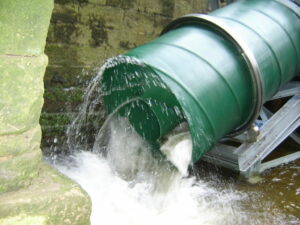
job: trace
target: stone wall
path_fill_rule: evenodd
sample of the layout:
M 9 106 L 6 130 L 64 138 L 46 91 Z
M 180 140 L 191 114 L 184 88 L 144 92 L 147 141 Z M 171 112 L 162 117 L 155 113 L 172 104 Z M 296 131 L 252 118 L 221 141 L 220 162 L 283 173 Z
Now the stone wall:
M 207 0 L 90 0 L 55 0 L 55 5 L 52 17 L 45 51 L 49 57 L 49 64 L 46 71 L 45 80 L 45 104 L 43 110 L 41 121 L 44 138 L 44 147 L 48 147 L 54 143 L 60 146 L 60 140 L 63 136 L 66 126 L 69 122 L 73 114 L 76 113 L 76 106 L 81 102 L 84 89 L 87 83 L 106 59 L 123 53 L 130 49 L 148 42 L 158 36 L 164 27 L 173 19 L 186 14 L 206 11 L 207 7 Z
M 0 31 L 1 35 L 0 40 L 0 142 L 0 160 L 1 166 L 0 175 L 6 174 L 6 176 L 0 176 L 0 193 L 5 191 L 22 187 L 27 183 L 31 181 L 27 178 L 34 177 L 37 172 L 36 168 L 39 161 L 34 159 L 41 157 L 39 149 L 40 145 L 41 130 L 39 124 L 39 119 L 43 102 L 43 78 L 46 66 L 48 61 L 47 56 L 43 54 L 45 45 L 45 40 L 49 23 L 52 8 L 52 4 L 50 0 L 45 2 L 45 7 L 41 7 L 40 4 L 35 5 L 37 0 L 32 0 L 27 3 L 20 1 L 16 1 L 2 0 L 0 4 Z M 20 159 L 29 160 L 23 164 Z M 39 11 L 46 16 L 41 16 L 38 12 Z M 23 159 L 23 155 L 28 156 Z
M 41 160 L 40 142 L 41 138 L 41 128 L 39 124 L 39 119 L 43 103 L 43 96 L 44 90 L 43 79 L 48 60 L 44 52 L 48 28 L 53 4 L 53 0 L 0 0 L 0 7 L 0 135 L 0 225 L 17 224 L 89 224 L 90 202 L 88 196 L 81 190 L 79 186 L 55 171 Z

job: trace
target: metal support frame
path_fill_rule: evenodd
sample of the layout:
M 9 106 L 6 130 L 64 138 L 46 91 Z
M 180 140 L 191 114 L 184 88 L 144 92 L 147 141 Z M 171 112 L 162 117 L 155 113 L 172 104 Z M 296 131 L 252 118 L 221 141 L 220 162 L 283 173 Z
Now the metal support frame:
M 270 101 L 273 100 L 287 97 L 291 98 L 274 114 L 273 114 L 263 106 L 260 115 L 261 120 L 256 120 L 255 124 L 249 129 L 241 135 L 222 140 L 210 151 L 203 156 L 202 160 L 212 163 L 216 165 L 240 172 L 241 176 L 248 177 L 254 174 L 260 173 L 268 169 L 300 158 L 300 151 L 271 160 L 266 162 L 262 162 L 273 150 L 289 136 L 295 140 L 300 145 L 300 135 L 295 132 L 300 124 L 300 82 L 290 82 L 281 89 Z M 239 148 L 225 143 L 229 140 L 240 143 Z

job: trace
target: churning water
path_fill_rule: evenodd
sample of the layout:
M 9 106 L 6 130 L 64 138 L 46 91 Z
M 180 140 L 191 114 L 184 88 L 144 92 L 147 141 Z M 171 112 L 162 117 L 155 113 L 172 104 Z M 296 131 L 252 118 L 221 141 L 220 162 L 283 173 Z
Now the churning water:
M 118 119 L 111 124 L 113 128 L 106 149 L 106 155 L 83 151 L 72 154 L 69 158 L 56 166 L 60 171 L 80 184 L 85 191 L 91 196 L 92 204 L 91 225 L 98 225 L 102 224 L 109 225 L 122 224 L 126 225 L 181 224 L 193 225 L 248 224 L 297 224 L 298 220 L 294 217 L 288 218 L 278 210 L 273 208 L 272 202 L 268 201 L 261 202 L 260 193 L 248 193 L 237 190 L 232 183 L 219 180 L 217 176 L 210 175 L 203 179 L 194 176 L 184 177 L 174 168 L 164 160 L 153 156 L 150 147 L 129 127 L 127 122 Z
M 57 169 L 81 185 L 91 198 L 92 204 L 91 225 L 152 225 L 179 224 L 194 225 L 268 224 L 272 225 L 279 224 L 299 224 L 299 218 L 282 210 L 270 199 L 261 198 L 265 193 L 259 189 L 244 188 L 249 184 L 238 185 L 236 180 L 225 179 L 213 172 L 203 173 L 191 173 L 187 176 L 187 166 L 190 160 L 191 144 L 188 134 L 176 138 L 170 137 L 170 143 L 161 147 L 170 160 L 177 164 L 178 170 L 159 153 L 154 151 L 152 146 L 139 137 L 131 127 L 126 119 L 112 116 L 105 122 L 102 129 L 98 131 L 99 114 L 93 128 L 95 132 L 87 134 L 94 137 L 92 144 L 86 142 L 89 137 L 84 134 L 84 126 L 90 118 L 95 118 L 95 111 L 99 112 L 100 98 L 94 98 L 93 95 L 102 95 L 101 90 L 97 89 L 101 76 L 101 71 L 88 87 L 84 102 L 79 113 L 68 130 L 68 147 L 71 154 L 53 162 Z M 299 186 L 294 193 L 296 198 L 300 196 Z M 265 192 L 271 191 L 274 196 L 278 193 L 273 188 Z M 297 208 L 297 201 L 291 203 Z

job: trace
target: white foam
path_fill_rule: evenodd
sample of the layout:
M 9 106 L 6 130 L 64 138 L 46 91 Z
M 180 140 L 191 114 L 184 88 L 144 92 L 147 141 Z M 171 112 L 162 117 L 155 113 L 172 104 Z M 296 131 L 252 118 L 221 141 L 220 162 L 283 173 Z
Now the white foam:
M 186 224 L 190 225 L 213 224 L 232 224 L 231 222 L 236 221 L 234 209 L 234 204 L 243 198 L 243 196 L 231 190 L 221 193 L 203 182 L 197 181 L 194 178 L 184 179 L 178 174 L 170 172 L 158 178 L 163 184 L 163 188 L 157 189 L 153 189 L 153 184 L 145 181 L 133 184 L 120 178 L 111 167 L 108 161 L 92 153 L 84 152 L 80 152 L 73 156 L 73 166 L 57 166 L 60 171 L 76 181 L 87 191 L 91 198 L 93 207 L 91 218 L 91 224 L 96 225 L 113 225 L 117 224 L 132 225 L 138 225 L 142 224 L 149 225 L 171 224 L 178 225 Z M 166 178 L 168 182 L 165 182 Z
M 190 225 L 211 224 L 232 224 L 231 222 L 236 220 L 234 211 L 235 203 L 243 199 L 243 195 L 229 189 L 222 193 L 211 187 L 204 182 L 198 181 L 194 178 L 183 178 L 180 173 L 164 160 L 155 158 L 151 152 L 150 146 L 133 131 L 126 120 L 116 119 L 110 125 L 110 132 L 106 156 L 88 152 L 79 152 L 71 157 L 71 165 L 56 165 L 59 170 L 80 184 L 91 197 L 93 208 L 90 222 L 94 225 L 113 225 L 117 224 L 134 225 L 186 224 Z M 169 139 L 170 156 L 173 161 L 179 165 L 179 169 L 185 172 L 190 158 L 191 145 L 187 135 L 182 135 Z M 173 145 L 175 152 L 170 151 Z
M 250 210 L 242 207 L 248 200 L 248 195 L 223 184 L 217 186 L 205 181 L 196 179 L 196 177 L 183 178 L 181 173 L 161 158 L 154 157 L 151 151 L 151 147 L 130 128 L 128 121 L 116 119 L 111 122 L 106 148 L 106 154 L 86 152 L 77 152 L 67 160 L 56 166 L 60 171 L 79 183 L 92 199 L 92 206 L 91 225 L 114 225 L 118 224 L 127 225 L 164 225 L 168 224 L 177 225 L 204 225 L 261 224 L 283 224 L 283 222 L 264 211 L 256 215 Z M 178 165 L 178 169 L 185 173 L 191 156 L 191 144 L 190 137 L 186 134 L 181 134 L 174 137 L 170 137 L 163 149 L 172 161 Z M 100 137 L 95 145 L 103 144 Z
M 190 133 L 186 132 L 182 133 L 180 133 L 169 137 L 167 141 L 162 145 L 160 149 L 166 156 L 169 161 L 172 162 L 179 171 L 183 176 L 187 176 L 188 174 L 188 166 L 190 165 L 192 156 L 192 142 Z

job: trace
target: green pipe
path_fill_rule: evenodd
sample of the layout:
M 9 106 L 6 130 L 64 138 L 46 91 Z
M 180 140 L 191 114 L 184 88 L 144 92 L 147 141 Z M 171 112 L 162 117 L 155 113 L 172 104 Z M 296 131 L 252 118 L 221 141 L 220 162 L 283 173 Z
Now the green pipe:
M 241 0 L 207 15 L 193 14 L 182 17 L 170 23 L 156 40 L 132 50 L 122 56 L 117 57 L 111 61 L 104 71 L 101 84 L 104 96 L 104 104 L 109 114 L 121 105 L 125 105 L 120 111 L 121 116 L 126 116 L 139 134 L 149 141 L 156 141 L 183 121 L 188 122 L 193 142 L 192 161 L 196 161 L 215 144 L 218 140 L 226 135 L 233 135 L 243 132 L 251 126 L 257 117 L 263 103 L 269 99 L 286 83 L 299 73 L 300 67 L 300 8 L 289 0 Z

